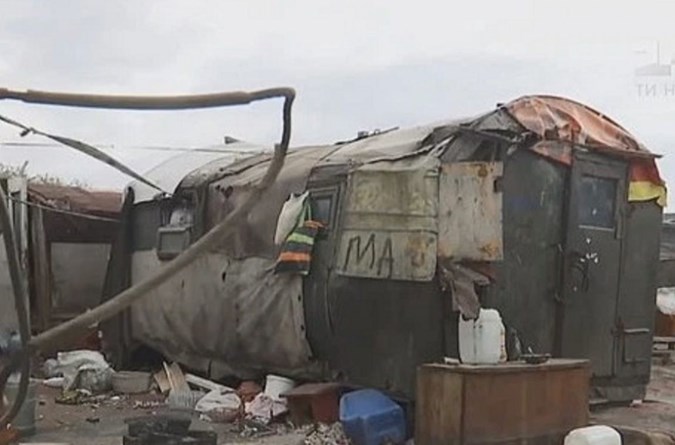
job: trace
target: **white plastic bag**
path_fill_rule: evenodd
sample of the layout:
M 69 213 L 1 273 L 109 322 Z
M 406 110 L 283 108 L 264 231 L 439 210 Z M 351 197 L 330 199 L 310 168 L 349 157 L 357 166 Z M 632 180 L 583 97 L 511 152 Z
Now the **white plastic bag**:
M 235 391 L 230 389 L 220 389 L 211 391 L 199 400 L 194 409 L 201 414 L 200 418 L 211 422 L 228 423 L 233 421 L 239 417 L 241 412 L 242 404 L 241 400 Z
M 111 387 L 112 374 L 113 370 L 100 352 L 88 350 L 76 350 L 78 351 L 59 352 L 56 359 L 58 364 L 53 371 L 64 376 L 64 390 L 72 390 L 77 388 L 86 389 L 96 392 L 101 391 L 105 391 Z M 92 384 L 95 387 L 89 388 Z
M 296 226 L 303 211 L 305 202 L 310 192 L 306 192 L 300 195 L 296 195 L 292 194 L 284 204 L 281 210 L 278 220 L 274 239 L 275 245 L 281 245 L 286 239 Z

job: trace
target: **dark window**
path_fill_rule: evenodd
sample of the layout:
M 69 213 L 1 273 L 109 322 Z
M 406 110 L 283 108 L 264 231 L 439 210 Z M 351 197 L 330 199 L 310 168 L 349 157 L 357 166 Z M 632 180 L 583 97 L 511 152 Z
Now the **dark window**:
M 310 196 L 310 204 L 312 219 L 320 222 L 328 227 L 330 225 L 332 214 L 332 196 L 323 195 L 323 196 Z
M 587 175 L 581 176 L 579 207 L 579 225 L 586 226 L 611 229 L 615 227 L 615 212 L 617 181 L 613 179 L 604 178 Z

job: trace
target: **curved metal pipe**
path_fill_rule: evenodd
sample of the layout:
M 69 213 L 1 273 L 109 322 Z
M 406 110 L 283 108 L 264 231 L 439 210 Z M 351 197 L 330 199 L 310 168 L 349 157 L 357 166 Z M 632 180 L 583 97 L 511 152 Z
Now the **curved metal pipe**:
M 112 109 L 149 110 L 174 110 L 204 108 L 249 104 L 256 101 L 278 97 L 286 97 L 295 96 L 295 91 L 290 88 L 281 87 L 248 92 L 241 91 L 193 95 L 163 96 L 106 95 L 63 93 L 32 90 L 20 91 L 0 88 L 0 100 L 4 99 L 19 100 L 26 103 L 65 106 Z
M 241 92 L 193 96 L 150 97 L 132 96 L 108 96 L 69 94 L 28 91 L 23 93 L 0 88 L 0 99 L 17 99 L 25 102 L 82 107 L 140 109 L 144 110 L 202 108 L 221 106 L 246 104 L 256 101 L 275 98 L 284 98 L 283 113 L 283 128 L 280 142 L 275 148 L 272 160 L 264 176 L 245 201 L 221 222 L 161 269 L 157 274 L 127 289 L 99 306 L 30 339 L 8 367 L 0 373 L 0 389 L 4 386 L 10 374 L 21 365 L 29 365 L 30 353 L 53 345 L 57 342 L 85 330 L 91 326 L 116 315 L 191 263 L 231 234 L 238 222 L 247 215 L 266 190 L 276 179 L 283 165 L 290 144 L 292 107 L 295 97 L 295 90 L 288 88 L 276 88 L 246 93 Z M 11 410 L 0 419 L 0 428 L 4 428 L 19 410 L 13 406 Z M 2 220 L 3 227 L 12 229 L 9 223 Z M 16 251 L 12 241 L 8 250 Z M 25 384 L 27 391 L 28 379 Z
M 18 318 L 20 339 L 22 347 L 21 351 L 15 352 L 9 364 L 0 371 L 0 389 L 4 388 L 9 376 L 21 367 L 21 376 L 17 394 L 9 410 L 0 416 L 0 430 L 4 428 L 18 413 L 26 397 L 30 378 L 30 356 L 29 352 L 30 322 L 26 305 L 28 300 L 24 282 L 21 272 L 19 256 L 11 220 L 7 206 L 7 196 L 0 185 L 0 225 L 6 251 L 16 310 Z

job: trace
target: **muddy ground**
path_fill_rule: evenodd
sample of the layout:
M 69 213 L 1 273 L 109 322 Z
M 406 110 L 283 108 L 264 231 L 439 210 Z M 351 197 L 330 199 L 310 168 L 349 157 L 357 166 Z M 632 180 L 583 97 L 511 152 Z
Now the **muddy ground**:
M 164 397 L 155 395 L 128 396 L 117 398 L 109 395 L 94 401 L 76 405 L 57 404 L 55 400 L 61 391 L 40 385 L 37 410 L 37 434 L 21 440 L 28 443 L 64 443 L 72 445 L 120 445 L 127 429 L 124 420 L 128 418 L 171 411 L 163 404 Z M 219 437 L 219 444 L 243 443 L 293 445 L 301 443 L 305 436 L 283 425 L 278 425 L 268 430 L 255 431 L 251 428 L 238 425 L 206 423 L 193 416 L 192 429 L 216 431 Z
M 124 419 L 148 414 L 165 412 L 169 409 L 163 404 L 163 397 L 152 394 L 115 398 L 108 395 L 96 401 L 78 405 L 62 405 L 54 402 L 60 391 L 42 386 L 39 390 L 37 412 L 37 434 L 22 441 L 27 443 L 46 442 L 65 443 L 73 445 L 98 444 L 103 445 L 116 445 L 122 443 L 122 436 L 126 430 Z M 662 433 L 675 437 L 675 366 L 655 366 L 647 398 L 643 403 L 628 407 L 606 407 L 592 410 L 591 420 L 595 422 Z M 219 444 L 231 444 L 240 443 L 294 445 L 302 443 L 306 435 L 281 424 L 268 430 L 256 431 L 241 425 L 207 423 L 195 418 L 191 428 L 216 431 L 219 435 Z

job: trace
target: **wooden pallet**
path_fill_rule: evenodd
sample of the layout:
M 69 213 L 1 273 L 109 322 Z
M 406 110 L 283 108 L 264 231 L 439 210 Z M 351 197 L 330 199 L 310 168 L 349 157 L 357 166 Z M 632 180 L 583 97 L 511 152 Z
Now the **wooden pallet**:
M 657 350 L 675 350 L 675 337 L 654 337 L 653 341 L 654 349 Z
M 675 337 L 654 337 L 653 342 L 653 349 L 652 356 L 656 363 L 663 365 L 672 364 L 675 353 Z

